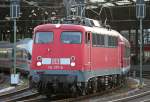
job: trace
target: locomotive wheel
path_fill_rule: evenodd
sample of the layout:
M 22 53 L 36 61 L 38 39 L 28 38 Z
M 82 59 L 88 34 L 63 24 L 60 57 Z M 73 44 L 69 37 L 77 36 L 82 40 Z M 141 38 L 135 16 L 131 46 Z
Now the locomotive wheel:
M 88 92 L 87 87 L 86 89 L 82 89 L 82 91 L 81 95 L 84 96 L 88 94 Z
M 92 90 L 93 88 L 93 93 L 96 93 L 98 89 L 98 85 L 97 78 L 94 78 L 92 88 L 93 86 Z
M 98 81 L 97 79 L 98 83 L 97 81 L 98 86 L 97 87 L 99 93 L 101 91 L 105 89 L 102 88 L 104 88 L 102 80 L 104 79 L 102 77 L 98 77 Z
M 81 83 L 81 87 L 80 85 L 78 88 L 79 95 L 82 95 L 83 96 L 88 94 L 88 90 L 87 83 Z
M 117 84 L 116 83 L 116 76 L 114 74 L 112 77 L 112 87 L 115 88 Z
M 92 93 L 96 93 L 98 89 L 98 85 L 97 78 L 94 78 L 88 81 L 88 85 L 87 90 L 88 94 Z
M 119 75 L 117 75 L 117 86 L 122 84 L 122 77 Z
M 79 94 L 77 90 L 77 87 L 74 85 L 72 85 L 71 88 L 71 97 L 77 97 Z
M 108 76 L 108 83 L 107 88 L 110 89 L 111 89 L 112 85 L 111 84 L 111 76 Z
M 114 87 L 118 86 L 117 85 L 117 75 L 114 75 Z
M 113 89 L 111 88 L 113 88 L 114 80 L 113 76 L 112 74 L 109 78 L 109 88 Z
M 127 84 L 127 75 L 122 75 L 122 82 L 123 86 Z
M 88 84 L 87 90 L 88 94 L 89 94 L 93 92 L 93 84 L 92 86 L 93 82 L 94 81 L 90 80 L 89 79 Z

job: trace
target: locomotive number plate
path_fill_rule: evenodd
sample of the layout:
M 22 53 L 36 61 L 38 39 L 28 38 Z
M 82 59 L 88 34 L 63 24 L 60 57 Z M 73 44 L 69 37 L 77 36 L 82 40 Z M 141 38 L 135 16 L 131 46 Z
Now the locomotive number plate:
M 42 58 L 42 64 L 51 64 L 51 58 Z
M 60 64 L 65 65 L 71 64 L 70 63 L 70 58 L 60 58 Z

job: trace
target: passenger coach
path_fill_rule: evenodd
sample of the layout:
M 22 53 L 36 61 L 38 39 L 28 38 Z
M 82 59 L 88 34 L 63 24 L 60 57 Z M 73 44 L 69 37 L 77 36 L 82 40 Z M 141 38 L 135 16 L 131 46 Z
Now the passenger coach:
M 29 69 L 31 62 L 31 58 L 32 52 L 31 54 L 32 46 L 32 39 L 25 39 L 23 40 L 22 40 L 18 42 L 17 41 L 16 50 L 16 65 L 17 71 L 18 71 L 24 74 L 29 74 L 30 67 Z M 0 71 L 4 72 L 3 71 L 11 72 L 13 71 L 13 67 L 14 53 L 13 43 L 12 43 L 1 41 L 0 44 Z

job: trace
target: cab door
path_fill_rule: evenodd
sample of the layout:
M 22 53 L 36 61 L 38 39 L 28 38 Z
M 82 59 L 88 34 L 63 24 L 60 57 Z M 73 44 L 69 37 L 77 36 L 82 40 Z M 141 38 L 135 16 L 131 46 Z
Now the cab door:
M 85 60 L 85 66 L 88 71 L 91 71 L 91 61 L 92 63 L 91 55 L 92 41 L 92 36 L 91 32 L 86 32 L 85 35 L 85 57 L 86 55 Z

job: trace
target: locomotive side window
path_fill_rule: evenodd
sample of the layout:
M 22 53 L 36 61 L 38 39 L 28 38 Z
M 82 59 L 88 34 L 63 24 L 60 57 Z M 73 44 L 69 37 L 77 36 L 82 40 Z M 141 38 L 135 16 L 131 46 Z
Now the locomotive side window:
M 93 41 L 93 46 L 98 46 L 96 47 L 100 46 L 104 46 L 105 42 L 104 44 L 104 35 L 98 34 L 94 34 L 93 32 L 92 38 L 93 36 L 92 43 Z
M 37 32 L 35 36 L 35 43 L 49 43 L 53 41 L 53 32 Z
M 97 34 L 97 45 L 101 45 L 99 46 L 104 45 L 104 35 Z
M 113 36 L 108 36 L 108 47 L 114 47 L 118 46 L 118 41 L 117 37 Z
M 96 36 L 97 38 L 96 34 L 92 34 L 92 45 L 95 46 L 97 45 L 97 39 Z
M 61 35 L 61 41 L 66 44 L 80 44 L 81 42 L 81 32 L 62 32 Z

